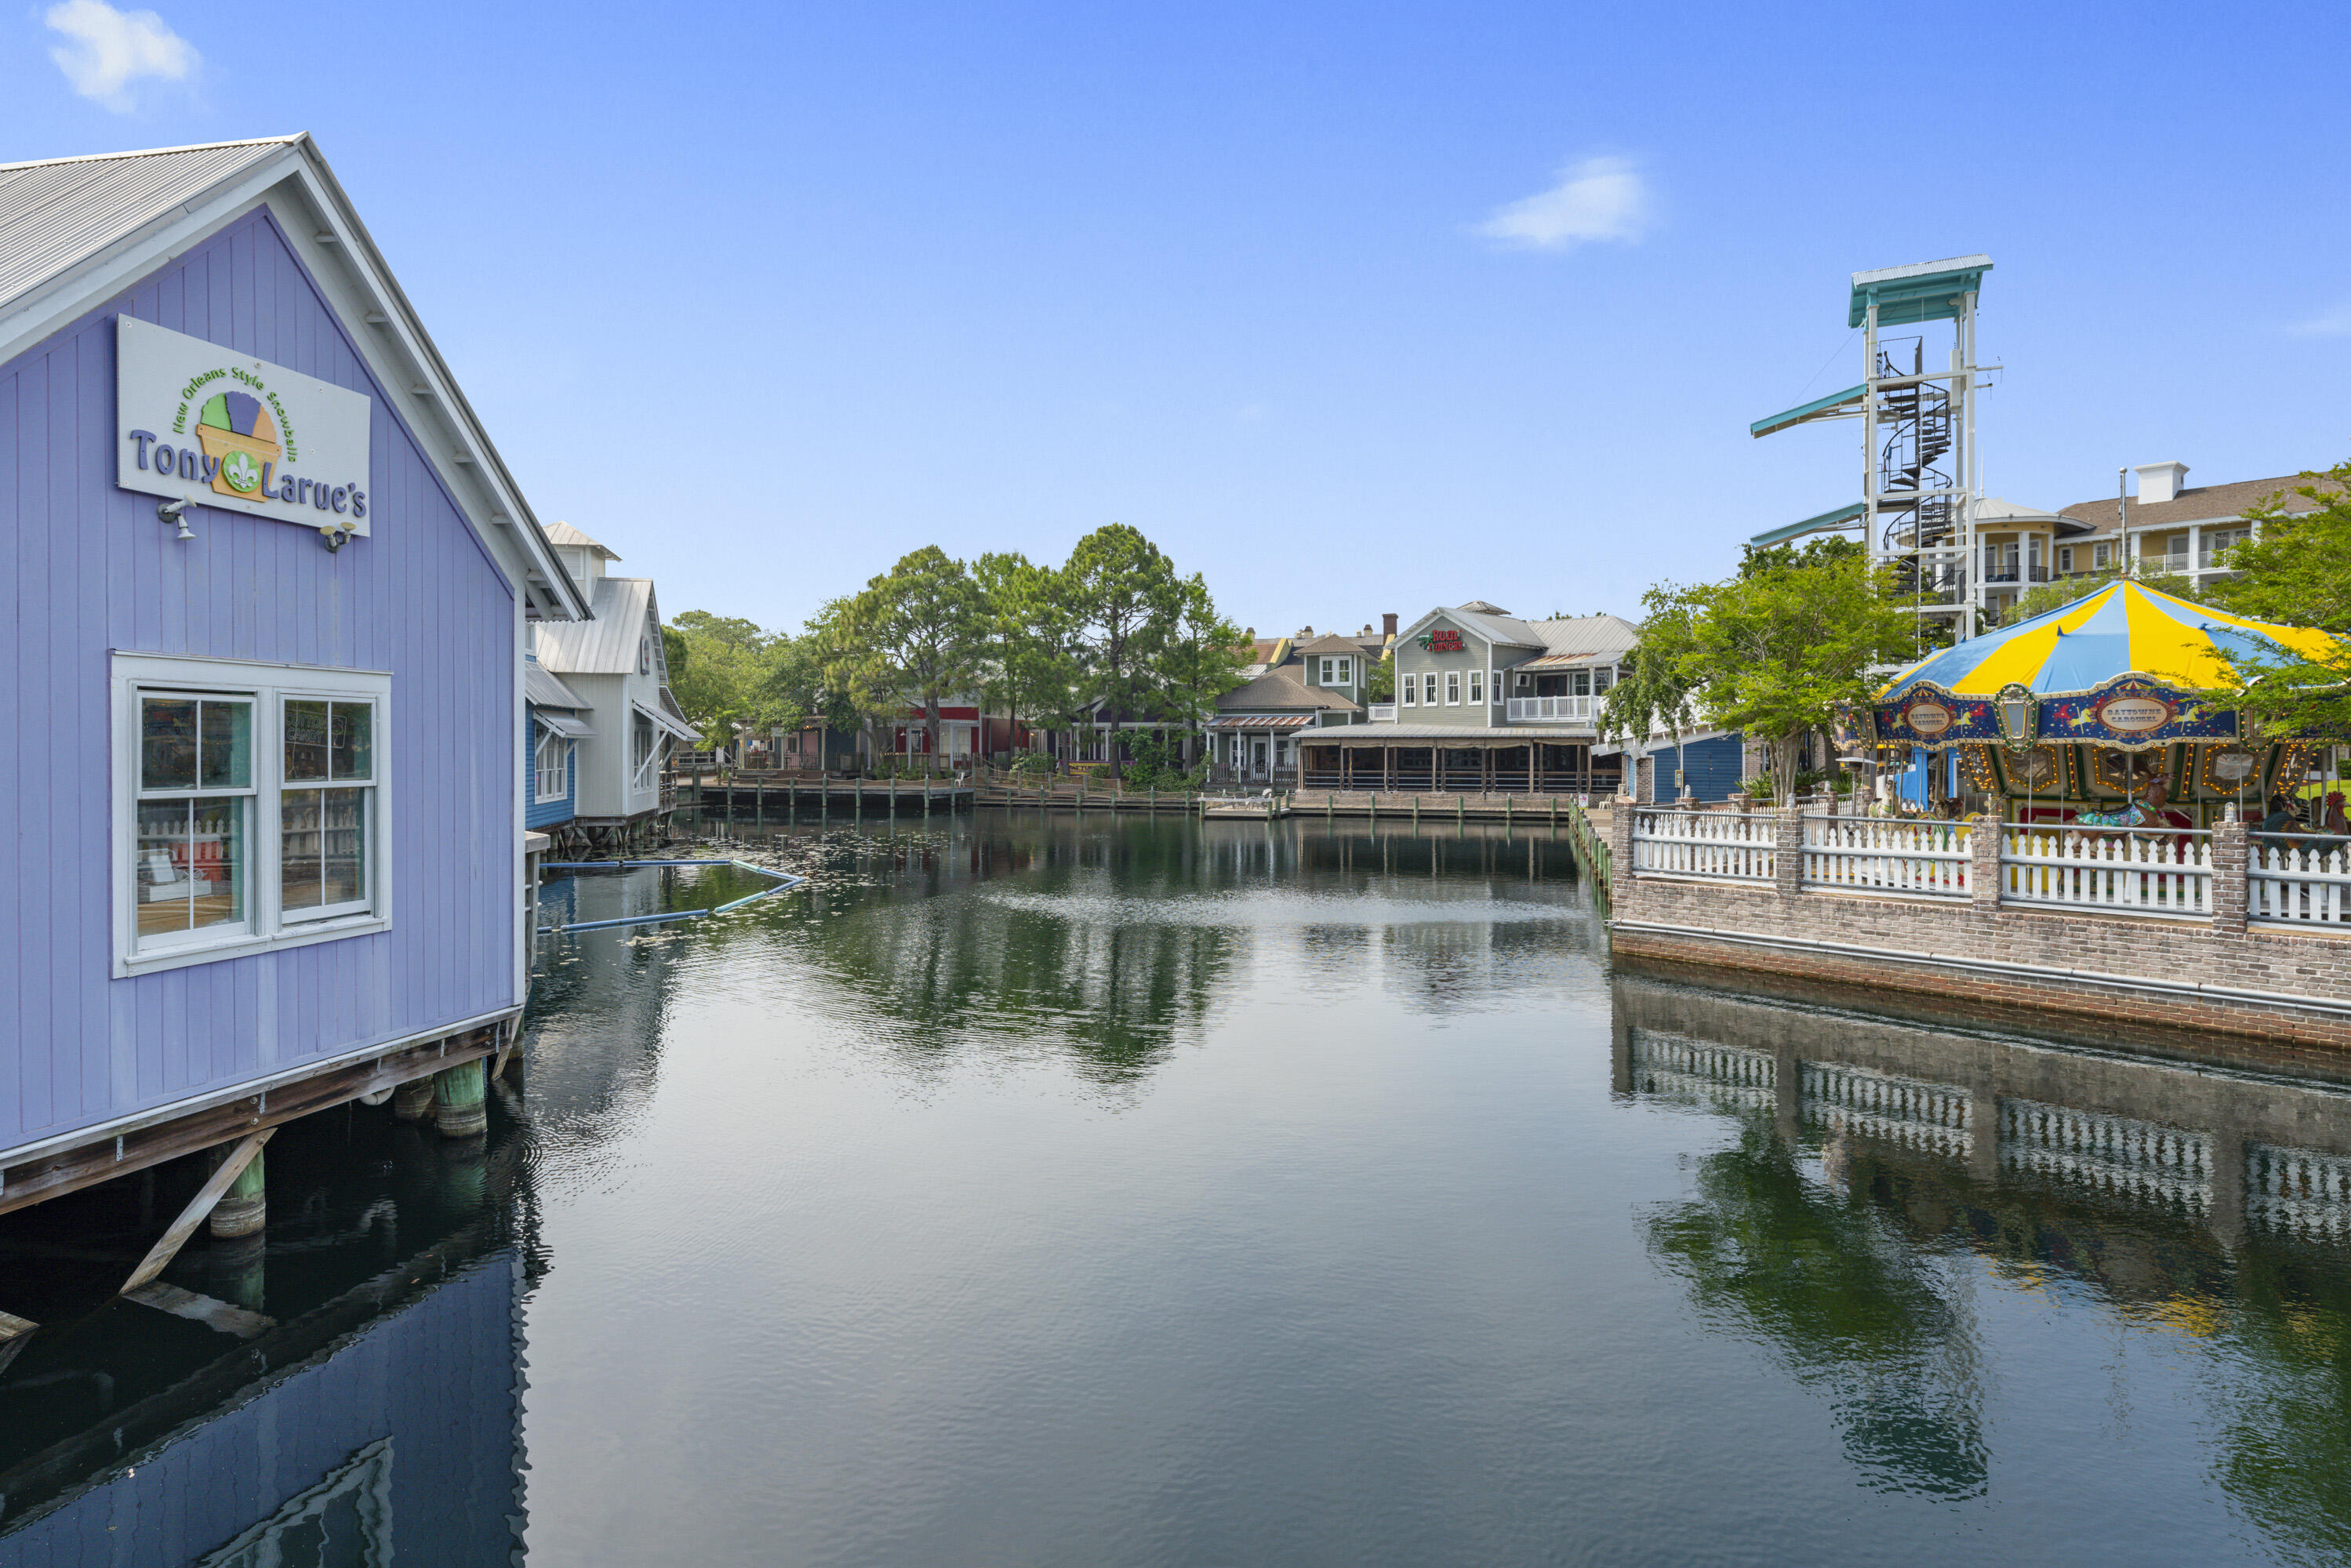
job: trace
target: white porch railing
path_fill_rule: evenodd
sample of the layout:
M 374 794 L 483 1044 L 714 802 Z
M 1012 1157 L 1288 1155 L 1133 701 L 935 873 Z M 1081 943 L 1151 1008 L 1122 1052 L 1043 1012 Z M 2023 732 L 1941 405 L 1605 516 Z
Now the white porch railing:
M 1393 702 L 1384 703 L 1374 703 L 1367 705 L 1368 721 L 1374 723 L 1395 722 L 1398 706 Z
M 1567 696 L 1511 697 L 1508 700 L 1506 717 L 1509 722 L 1590 722 L 1594 697 L 1584 696 Z
M 2001 829 L 2001 903 L 2208 917 L 2212 911 L 2211 832 L 2200 830 L 2114 830 L 2009 826 Z
M 2315 841 L 2293 836 L 2253 834 L 2249 842 L 2248 921 L 2304 925 L 2351 925 L 2351 846 L 2339 840 Z
M 1802 885 L 1964 899 L 1970 896 L 1970 824 L 1961 822 L 1862 818 L 1807 817 L 1803 821 Z
M 1667 810 L 1636 810 L 1633 821 L 1634 867 L 1636 873 L 1677 874 L 1740 881 L 1771 882 L 1775 875 L 1774 822 L 1771 816 Z

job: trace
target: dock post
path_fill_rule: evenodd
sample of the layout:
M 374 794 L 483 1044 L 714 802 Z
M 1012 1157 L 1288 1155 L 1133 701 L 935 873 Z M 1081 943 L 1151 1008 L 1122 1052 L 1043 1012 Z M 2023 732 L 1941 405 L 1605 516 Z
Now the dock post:
M 209 1213 L 208 1231 L 214 1239 L 230 1239 L 254 1235 L 263 1230 L 266 1218 L 265 1153 L 257 1147 Z
M 393 1114 L 397 1120 L 419 1123 L 431 1117 L 433 1103 L 433 1082 L 430 1076 L 416 1078 L 397 1087 L 393 1101 Z
M 131 1275 L 118 1294 L 129 1295 L 153 1281 L 167 1267 L 199 1224 L 204 1220 L 225 1192 L 236 1181 L 275 1133 L 274 1126 L 246 1136 L 221 1162 L 205 1183 Z
M 482 1061 L 476 1060 L 441 1071 L 433 1077 L 434 1122 L 442 1137 L 455 1139 L 479 1135 L 486 1132 L 486 1087 Z
M 1466 795 L 1457 792 L 1457 826 L 1466 825 Z
M 1411 820 L 1416 831 L 1419 823 L 1421 799 L 1420 794 L 1416 792 L 1412 795 L 1412 804 Z

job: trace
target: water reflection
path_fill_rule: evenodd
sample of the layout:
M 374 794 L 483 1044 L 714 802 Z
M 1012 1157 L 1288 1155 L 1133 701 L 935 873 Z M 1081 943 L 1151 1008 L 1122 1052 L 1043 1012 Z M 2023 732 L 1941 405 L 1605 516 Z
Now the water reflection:
M 279 1134 L 266 1246 L 192 1249 L 172 1281 L 272 1321 L 251 1341 L 105 1298 L 193 1181 L 170 1172 L 0 1222 L 0 1305 L 48 1324 L 0 1384 L 0 1563 L 110 1559 L 128 1528 L 144 1563 L 417 1561 L 935 1563 L 1294 1563 L 2344 1561 L 2351 1552 L 2351 1097 L 2324 1085 L 2078 1050 L 1608 974 L 1604 942 L 1564 844 L 1521 828 L 998 817 L 779 832 L 812 886 L 712 920 L 554 937 L 532 1006 L 528 1082 L 498 1098 L 487 1145 L 453 1149 L 361 1108 Z M 578 876 L 548 890 L 554 923 L 725 901 L 734 873 L 645 870 Z
M 2117 1324 L 2198 1352 L 2213 1478 L 2238 1508 L 2296 1560 L 2351 1559 L 2351 1098 L 2333 1085 L 2207 1071 L 2025 1040 L 1912 1027 L 1620 977 L 1617 982 L 1617 1088 L 1637 1099 L 1706 1108 L 1732 1125 L 1726 1145 L 1698 1161 L 1697 1198 L 1656 1208 L 1648 1218 L 1652 1252 L 1716 1328 L 1767 1345 L 1789 1373 L 1826 1394 L 1854 1459 L 1872 1482 L 1964 1496 L 1986 1484 L 1982 1345 L 1970 1256 L 2011 1288 L 2103 1311 Z
M 303 1565 L 407 1561 L 466 1565 L 510 1562 L 519 1544 L 522 1459 L 516 1312 L 532 1277 L 529 1196 L 515 1131 L 502 1123 L 490 1138 L 446 1144 L 378 1110 L 352 1107 L 283 1129 L 268 1146 L 272 1209 L 266 1239 L 193 1242 L 165 1274 L 166 1282 L 251 1312 L 238 1334 L 110 1296 L 165 1219 L 185 1201 L 203 1173 L 170 1166 L 13 1216 L 0 1230 L 0 1270 L 13 1307 L 46 1325 L 0 1381 L 0 1563 Z

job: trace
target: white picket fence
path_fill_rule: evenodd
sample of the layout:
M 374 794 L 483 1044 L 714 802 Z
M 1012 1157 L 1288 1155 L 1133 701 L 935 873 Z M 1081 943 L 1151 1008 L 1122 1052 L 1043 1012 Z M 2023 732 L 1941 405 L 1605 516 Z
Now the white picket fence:
M 2246 1207 L 2249 1218 L 2282 1229 L 2297 1229 L 2339 1239 L 2351 1231 L 2351 1159 L 2311 1149 L 2252 1143 L 2246 1150 Z
M 1636 874 L 1685 875 L 1751 882 L 1772 882 L 1775 876 L 1774 822 L 1769 815 L 1670 810 L 1635 810 L 1633 823 L 1634 868 Z
M 2290 836 L 2253 834 L 2249 844 L 2248 921 L 2340 925 L 2351 925 L 2351 848 L 2339 841 L 2315 841 Z
M 1971 861 L 1970 825 L 1963 822 L 1844 817 L 1806 817 L 1803 821 L 1802 883 L 1806 886 L 1965 899 L 1969 896 L 1969 868 Z
M 2201 830 L 2129 830 L 2011 826 L 2001 830 L 2002 903 L 2125 912 L 2209 916 L 2212 910 L 2211 832 Z

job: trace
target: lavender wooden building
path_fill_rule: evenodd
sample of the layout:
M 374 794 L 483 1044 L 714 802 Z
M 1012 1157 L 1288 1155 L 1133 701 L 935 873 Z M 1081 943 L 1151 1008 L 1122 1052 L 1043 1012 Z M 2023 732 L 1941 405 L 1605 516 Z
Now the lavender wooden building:
M 0 167 L 0 642 L 16 675 L 0 685 L 0 720 L 20 743 L 0 794 L 9 837 L 0 927 L 0 1212 L 496 1050 L 524 998 L 525 652 L 529 621 L 584 616 L 583 602 L 316 145 L 295 137 Z

